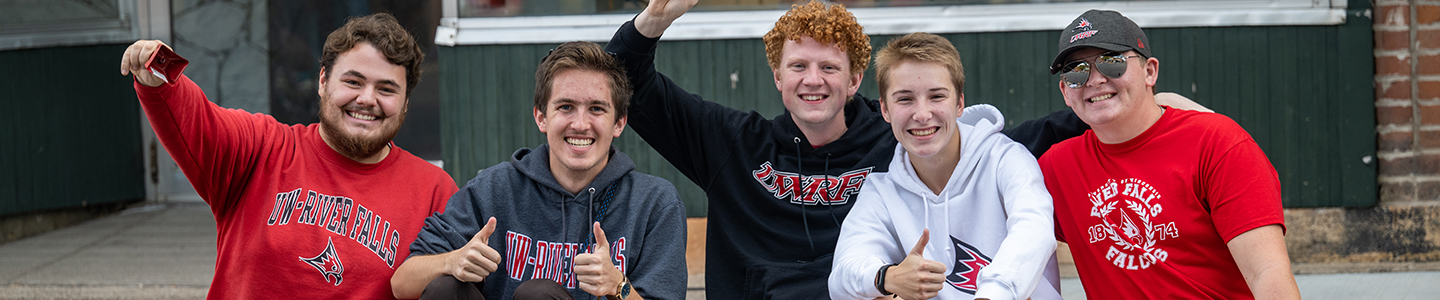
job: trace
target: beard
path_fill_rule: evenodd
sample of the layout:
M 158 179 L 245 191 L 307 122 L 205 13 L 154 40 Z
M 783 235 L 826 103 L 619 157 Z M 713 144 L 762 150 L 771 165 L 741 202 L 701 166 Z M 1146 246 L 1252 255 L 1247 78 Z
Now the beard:
M 380 120 L 395 118 L 392 122 L 382 122 L 379 133 L 371 135 L 355 134 L 344 129 L 342 124 L 346 111 L 366 111 L 353 102 L 343 107 L 328 105 L 328 92 L 321 98 L 320 125 L 322 130 L 330 134 L 332 145 L 337 152 L 352 159 L 368 158 L 378 153 L 385 148 L 397 133 L 405 117 L 405 111 L 393 116 L 383 116 Z M 381 115 L 377 107 L 370 108 L 377 115 Z

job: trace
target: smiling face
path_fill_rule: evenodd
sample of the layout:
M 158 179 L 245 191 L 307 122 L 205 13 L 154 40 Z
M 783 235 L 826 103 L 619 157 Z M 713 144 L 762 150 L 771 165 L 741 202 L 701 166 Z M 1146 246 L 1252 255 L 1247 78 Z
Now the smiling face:
M 1096 71 L 1090 72 L 1088 81 L 1078 88 L 1068 88 L 1063 78 L 1058 85 L 1068 106 L 1084 121 L 1093 127 L 1104 127 L 1108 125 L 1120 125 L 1137 123 L 1133 118 L 1146 118 L 1144 114 L 1137 113 L 1142 109 L 1155 106 L 1153 94 L 1151 87 L 1155 85 L 1158 73 L 1158 60 L 1141 56 L 1133 51 L 1125 51 L 1124 56 L 1137 56 L 1128 58 L 1125 63 L 1127 68 L 1121 77 L 1109 78 Z M 1082 59 L 1093 62 L 1095 57 L 1108 51 L 1098 48 L 1085 48 L 1069 54 L 1066 59 L 1067 63 Z
M 912 159 L 931 157 L 937 154 L 959 155 L 959 135 L 956 119 L 963 112 L 964 98 L 954 85 L 949 71 L 944 65 L 937 63 L 918 62 L 906 60 L 888 70 L 888 81 L 887 90 L 883 92 L 882 112 L 885 118 L 891 125 L 893 134 Z
M 395 136 L 404 121 L 407 107 L 406 88 L 406 70 L 403 66 L 392 63 L 378 50 L 370 44 L 361 42 L 349 50 L 338 55 L 331 69 L 322 68 L 319 87 L 320 101 L 320 133 L 330 147 L 345 156 L 358 161 L 365 161 L 374 159 Z
M 852 71 L 850 67 L 851 63 L 846 53 L 834 44 L 822 44 L 809 37 L 802 37 L 799 41 L 789 40 L 785 41 L 779 68 L 773 70 L 776 87 L 780 91 L 784 105 L 800 126 L 833 130 L 837 127 L 841 128 L 845 127 L 843 113 L 847 99 L 857 91 L 861 81 L 861 73 Z
M 608 160 L 609 151 L 614 138 L 620 136 L 626 123 L 626 118 L 618 118 L 615 105 L 611 98 L 609 77 L 598 71 L 583 69 L 569 69 L 557 73 L 551 82 L 552 91 L 543 112 L 538 108 L 533 109 L 535 120 L 541 132 L 545 133 L 550 152 L 549 157 L 551 172 L 557 177 L 592 177 L 601 171 Z

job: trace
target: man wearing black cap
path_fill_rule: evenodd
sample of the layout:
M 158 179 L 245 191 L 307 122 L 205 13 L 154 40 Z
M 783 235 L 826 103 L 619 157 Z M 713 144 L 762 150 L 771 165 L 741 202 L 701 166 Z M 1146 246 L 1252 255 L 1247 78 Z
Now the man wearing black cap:
M 1092 10 L 1082 14 L 1061 31 L 1058 54 L 1049 69 L 1063 77 L 1058 84 L 1068 106 L 1093 129 L 1079 137 L 1057 144 L 1039 160 L 1047 186 L 1054 198 L 1058 239 L 1068 242 L 1087 294 L 1099 298 L 1155 299 L 1159 298 L 1300 299 L 1290 267 L 1283 236 L 1284 230 L 1278 175 L 1254 140 L 1236 122 L 1220 114 L 1174 109 L 1156 104 L 1153 90 L 1160 66 L 1143 31 L 1134 22 L 1116 12 Z

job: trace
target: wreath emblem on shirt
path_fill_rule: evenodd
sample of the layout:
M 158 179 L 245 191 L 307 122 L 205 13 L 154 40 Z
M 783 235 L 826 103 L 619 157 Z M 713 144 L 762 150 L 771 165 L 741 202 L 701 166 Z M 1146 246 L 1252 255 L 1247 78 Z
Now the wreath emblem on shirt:
M 1158 241 L 1179 236 L 1174 222 L 1158 224 L 1153 220 L 1163 211 L 1162 205 L 1155 202 L 1162 197 L 1156 189 L 1144 181 L 1134 178 L 1119 180 L 1109 179 L 1096 190 L 1087 196 L 1092 205 L 1090 216 L 1098 218 L 1099 224 L 1090 227 L 1087 231 L 1090 243 L 1109 241 L 1113 243 L 1105 253 L 1105 259 L 1118 267 L 1131 270 L 1145 269 L 1156 263 L 1164 262 L 1168 257 L 1168 252 L 1155 246 Z

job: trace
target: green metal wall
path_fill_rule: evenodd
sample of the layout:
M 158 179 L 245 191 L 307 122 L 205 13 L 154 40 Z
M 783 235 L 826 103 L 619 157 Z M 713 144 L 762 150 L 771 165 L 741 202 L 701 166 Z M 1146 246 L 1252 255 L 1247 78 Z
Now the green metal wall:
M 100 45 L 5 51 L 0 51 L 0 74 L 7 74 L 0 82 L 0 91 L 5 91 L 4 104 L 0 110 L 0 215 L 141 199 L 145 197 L 140 122 L 140 110 L 130 79 L 119 75 L 118 58 L 128 45 Z
M 1376 200 L 1375 165 L 1363 163 L 1361 158 L 1375 153 L 1372 35 L 1368 19 L 1352 18 L 1348 24 L 1332 26 L 1168 28 L 1146 30 L 1161 68 L 1157 90 L 1180 93 L 1236 120 L 1255 138 L 1280 174 L 1285 207 L 1342 207 L 1373 206 Z M 530 114 L 534 70 L 541 57 L 556 44 L 441 47 L 442 143 L 446 169 L 461 185 L 482 168 L 504 161 L 517 147 L 534 147 L 544 141 Z M 1058 89 L 1058 76 L 1048 75 L 1047 67 L 1055 52 L 1057 31 L 945 34 L 961 52 L 967 75 L 967 104 L 992 103 L 1007 115 L 1009 126 L 1065 107 Z M 657 55 L 657 68 L 693 93 L 733 107 L 774 115 L 784 110 L 764 57 L 763 44 L 757 39 L 662 42 Z M 679 187 L 690 216 L 704 216 L 705 195 L 629 131 L 616 141 L 617 147 L 633 157 L 641 171 L 670 179 Z M 876 95 L 873 70 L 867 70 L 861 94 Z M 873 36 L 876 51 L 894 36 Z M 739 81 L 732 86 L 731 74 L 738 74 Z

